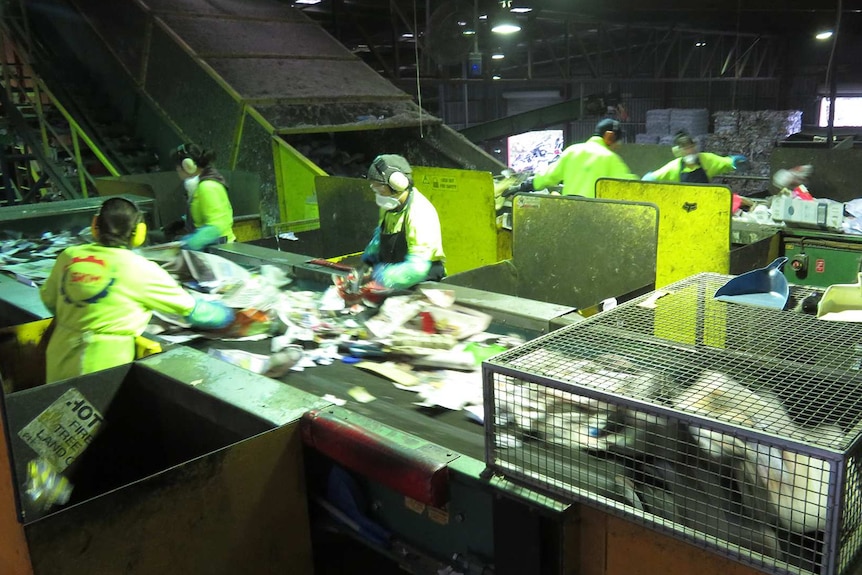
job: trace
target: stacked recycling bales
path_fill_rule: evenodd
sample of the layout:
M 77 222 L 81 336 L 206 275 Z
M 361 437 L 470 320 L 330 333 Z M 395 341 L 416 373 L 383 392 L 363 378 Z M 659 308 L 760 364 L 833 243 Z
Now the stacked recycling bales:
M 794 110 L 763 110 L 759 111 L 719 111 L 714 114 L 714 131 L 703 140 L 702 150 L 722 155 L 735 154 L 742 154 L 749 158 L 750 166 L 745 175 L 750 179 L 734 182 L 733 190 L 744 195 L 748 195 L 769 190 L 770 158 L 777 142 L 801 130 L 802 112 Z
M 688 132 L 696 141 L 709 132 L 709 113 L 707 109 L 693 109 L 674 108 L 670 109 L 655 109 L 646 111 L 646 133 L 636 135 L 635 143 L 662 144 L 670 145 L 676 133 L 681 130 Z

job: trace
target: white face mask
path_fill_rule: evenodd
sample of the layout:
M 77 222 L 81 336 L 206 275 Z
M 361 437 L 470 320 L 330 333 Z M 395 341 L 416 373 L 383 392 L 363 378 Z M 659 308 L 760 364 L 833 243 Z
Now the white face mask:
M 698 156 L 699 155 L 697 153 L 689 154 L 684 157 L 684 159 L 685 163 L 689 165 L 693 165 L 698 163 Z
M 200 179 L 200 175 L 196 175 L 185 179 L 183 182 L 184 187 L 189 194 L 193 193 L 199 185 Z
M 398 199 L 394 197 L 381 195 L 375 193 L 375 201 L 378 206 L 383 209 L 388 211 L 393 210 L 397 208 L 401 205 Z

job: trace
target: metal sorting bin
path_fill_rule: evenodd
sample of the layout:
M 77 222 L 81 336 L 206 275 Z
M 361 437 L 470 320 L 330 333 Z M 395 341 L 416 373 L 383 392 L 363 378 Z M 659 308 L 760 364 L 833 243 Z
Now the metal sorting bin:
M 0 469 L 0 479 L 11 476 L 18 510 L 2 510 L 4 523 L 16 511 L 34 573 L 66 575 L 100 573 L 275 573 L 289 565 L 292 572 L 311 573 L 312 567 L 298 419 L 316 400 L 284 385 L 185 348 L 175 348 L 147 360 L 5 395 L 3 416 L 8 442 L 10 475 Z M 66 470 L 64 474 L 74 486 L 69 503 L 46 510 L 36 506 L 25 491 L 28 463 L 38 453 Z M 254 398 L 253 390 L 266 394 L 278 408 L 283 421 L 274 421 L 270 412 L 258 413 L 219 397 L 230 394 L 230 389 Z M 280 393 L 303 395 L 283 403 L 277 399 Z M 208 381 L 208 373 L 220 381 Z
M 467 287 L 583 309 L 591 308 L 607 298 L 643 293 L 655 287 L 657 246 L 658 210 L 653 204 L 612 200 L 603 200 L 535 194 L 517 194 L 513 200 L 513 259 L 447 276 L 442 283 Z
M 820 321 L 798 309 L 815 290 L 797 286 L 785 311 L 716 300 L 713 296 L 729 277 L 704 272 L 495 356 L 483 364 L 486 430 L 486 463 L 491 471 L 573 501 L 583 501 L 769 572 L 828 575 L 852 573 L 862 553 L 862 411 L 858 399 L 862 386 L 859 323 Z
M 0 231 L 19 232 L 26 237 L 40 236 L 49 231 L 54 233 L 75 229 L 79 230 L 90 226 L 93 217 L 98 211 L 100 206 L 109 197 L 92 197 L 88 198 L 33 204 L 27 204 L 0 208 Z M 155 209 L 155 199 L 129 194 L 118 195 L 133 202 L 144 215 L 144 220 L 151 229 L 157 228 L 159 223 L 158 215 Z

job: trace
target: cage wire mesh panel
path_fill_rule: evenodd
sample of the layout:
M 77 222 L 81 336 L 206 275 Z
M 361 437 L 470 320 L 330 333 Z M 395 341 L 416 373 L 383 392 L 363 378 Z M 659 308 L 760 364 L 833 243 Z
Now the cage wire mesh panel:
M 714 300 L 713 295 L 731 276 L 704 272 L 495 356 L 482 365 L 486 413 L 486 462 L 490 470 L 565 499 L 593 504 L 772 573 L 845 574 L 856 564 L 862 542 L 859 441 L 862 381 L 862 324 L 822 321 L 802 311 L 806 298 L 819 295 L 816 289 L 793 286 L 785 311 Z

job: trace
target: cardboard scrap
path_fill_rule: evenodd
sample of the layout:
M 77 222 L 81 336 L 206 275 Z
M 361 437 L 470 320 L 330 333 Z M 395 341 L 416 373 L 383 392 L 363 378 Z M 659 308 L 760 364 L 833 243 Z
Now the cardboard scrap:
M 402 386 L 410 387 L 418 385 L 421 381 L 414 374 L 400 367 L 396 364 L 392 362 L 385 362 L 381 363 L 366 361 L 355 364 L 355 367 L 374 373 L 392 381 Z

